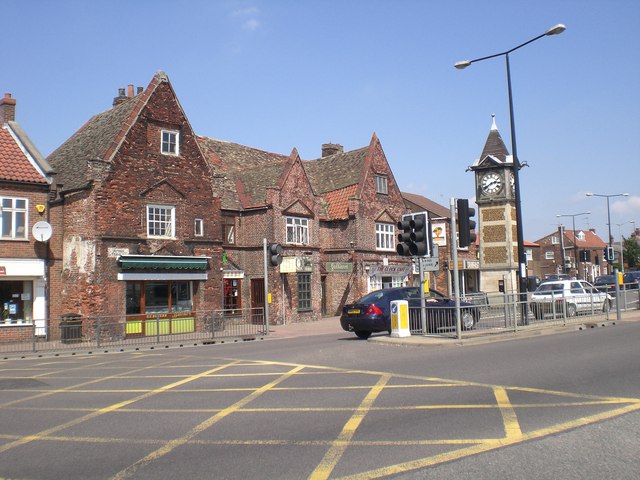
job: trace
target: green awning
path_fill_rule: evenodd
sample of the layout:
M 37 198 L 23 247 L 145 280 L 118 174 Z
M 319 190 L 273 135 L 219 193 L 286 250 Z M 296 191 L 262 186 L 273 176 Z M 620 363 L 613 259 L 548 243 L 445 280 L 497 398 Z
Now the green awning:
M 122 270 L 208 270 L 208 257 L 191 257 L 144 255 L 124 255 L 119 257 L 118 261 Z

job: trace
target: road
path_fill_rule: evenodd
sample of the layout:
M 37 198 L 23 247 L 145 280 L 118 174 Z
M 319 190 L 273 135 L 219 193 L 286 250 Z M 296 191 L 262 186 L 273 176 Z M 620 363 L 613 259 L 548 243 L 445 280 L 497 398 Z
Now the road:
M 0 362 L 0 477 L 41 479 L 208 478 L 241 479 L 251 478 L 316 479 L 332 478 L 477 479 L 636 479 L 640 463 L 640 322 L 623 322 L 614 326 L 479 345 L 420 347 L 392 345 L 363 341 L 343 332 L 231 344 L 108 354 L 11 359 Z

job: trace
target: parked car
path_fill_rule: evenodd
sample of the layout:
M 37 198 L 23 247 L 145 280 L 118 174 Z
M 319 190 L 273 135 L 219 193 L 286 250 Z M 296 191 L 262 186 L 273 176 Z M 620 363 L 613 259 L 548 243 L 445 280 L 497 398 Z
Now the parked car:
M 640 271 L 630 271 L 623 274 L 623 281 L 625 288 L 630 289 L 638 289 L 640 285 Z
M 564 280 L 570 280 L 570 276 L 567 274 L 546 274 L 544 278 L 543 282 L 551 281 Z
M 607 312 L 611 307 L 613 300 L 611 296 L 585 281 L 579 280 L 560 280 L 544 282 L 533 292 L 529 305 L 536 319 L 542 319 L 547 315 L 555 315 L 573 317 L 579 314 L 585 314 L 595 312 Z
M 407 300 L 409 305 L 410 321 L 413 328 L 419 328 L 420 322 L 420 292 L 419 287 L 398 287 L 374 291 L 364 296 L 353 303 L 344 306 L 340 320 L 342 328 L 346 331 L 353 332 L 360 338 L 365 339 L 375 332 L 391 332 L 390 302 L 397 300 Z M 433 333 L 445 328 L 449 330 L 455 327 L 455 301 L 432 289 L 425 297 L 428 330 Z M 468 330 L 473 328 L 479 319 L 479 307 L 475 306 L 470 303 L 461 301 L 461 324 L 463 329 Z
M 599 290 L 607 292 L 615 292 L 615 275 L 603 275 L 595 278 L 594 282 L 594 286 Z

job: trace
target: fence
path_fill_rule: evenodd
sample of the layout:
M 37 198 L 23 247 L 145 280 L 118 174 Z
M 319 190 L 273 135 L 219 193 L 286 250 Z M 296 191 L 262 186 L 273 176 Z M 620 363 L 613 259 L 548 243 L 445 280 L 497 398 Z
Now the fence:
M 533 302 L 530 293 L 526 302 L 520 300 L 517 294 L 476 295 L 463 298 L 461 302 L 461 336 L 475 335 L 485 333 L 513 332 L 519 329 L 584 323 L 615 319 L 617 306 L 623 311 L 640 309 L 640 290 L 636 288 L 621 288 L 616 299 L 615 291 L 607 301 L 602 302 L 602 296 L 597 294 L 587 295 L 579 302 L 561 296 L 551 297 L 548 302 Z M 423 324 L 420 307 L 410 307 L 409 312 L 411 333 L 415 335 L 428 335 L 457 336 L 455 307 L 449 306 L 430 306 L 428 301 L 425 307 L 425 319 Z
M 163 344 L 202 344 L 220 342 L 231 339 L 239 339 L 246 340 L 268 335 L 263 309 L 223 310 L 192 312 L 160 313 L 138 315 L 86 317 L 70 314 L 50 322 L 46 328 L 36 327 L 34 322 L 21 325 L 0 325 L 0 352 L 5 353 L 41 352 L 71 349 L 99 349 L 105 351 L 122 350 L 126 348 L 145 346 L 152 347 Z

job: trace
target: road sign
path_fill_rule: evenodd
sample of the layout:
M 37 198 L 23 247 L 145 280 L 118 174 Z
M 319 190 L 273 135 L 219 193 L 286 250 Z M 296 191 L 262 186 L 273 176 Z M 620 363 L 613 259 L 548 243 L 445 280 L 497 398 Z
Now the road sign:
M 424 257 L 419 260 L 422 262 L 422 266 L 423 270 L 428 271 L 438 271 L 440 268 L 439 259 L 436 257 Z

